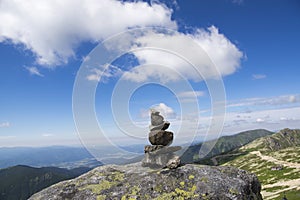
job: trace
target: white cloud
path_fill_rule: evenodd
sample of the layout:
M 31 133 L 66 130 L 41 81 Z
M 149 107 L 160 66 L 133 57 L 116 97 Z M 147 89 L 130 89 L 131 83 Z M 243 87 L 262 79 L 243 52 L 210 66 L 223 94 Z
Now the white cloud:
M 265 120 L 261 118 L 257 118 L 256 121 L 257 123 L 261 123 L 266 121 Z
M 252 77 L 254 80 L 262 79 L 266 78 L 266 75 L 262 74 L 253 74 Z
M 0 136 L 0 139 L 3 140 L 9 139 L 16 138 L 16 136 Z
M 239 132 L 245 130 L 257 129 L 262 128 L 270 130 L 279 130 L 287 127 L 292 128 L 299 128 L 300 117 L 298 113 L 300 112 L 300 106 L 296 107 L 290 108 L 277 108 L 275 107 L 271 109 L 265 109 L 253 111 L 250 113 L 240 113 L 239 111 L 231 112 L 226 112 L 226 120 L 224 128 L 224 133 L 234 133 Z
M 205 95 L 205 92 L 203 91 L 187 91 L 179 93 L 179 95 L 177 96 L 184 98 L 190 98 L 197 97 L 201 97 Z
M 219 31 L 216 27 L 212 26 L 206 30 L 202 29 L 198 29 L 192 34 L 186 34 L 178 32 L 172 33 L 158 33 L 154 31 L 150 31 L 146 34 L 136 39 L 136 47 L 145 47 L 142 51 L 134 51 L 133 53 L 138 59 L 140 63 L 145 65 L 137 67 L 130 71 L 124 73 L 124 78 L 136 82 L 141 82 L 153 78 L 158 78 L 163 82 L 180 80 L 178 79 L 183 78 L 198 81 L 200 81 L 204 79 L 215 78 L 219 75 L 224 76 L 234 73 L 237 69 L 243 56 L 242 52 L 222 34 Z M 160 49 L 146 49 L 146 47 L 158 47 Z M 204 50 L 199 53 L 199 45 Z M 193 62 L 194 66 L 192 66 L 189 62 Z M 172 52 L 176 52 L 178 54 L 172 54 Z M 188 63 L 183 58 L 188 59 Z M 210 60 L 208 59 L 207 55 L 209 56 Z
M 42 77 L 44 77 L 44 75 L 40 73 L 40 72 L 37 67 L 25 67 L 26 70 L 32 75 L 36 75 Z
M 49 133 L 45 133 L 41 135 L 44 137 L 51 137 L 55 135 Z
M 50 67 L 66 63 L 70 57 L 76 57 L 74 50 L 80 42 L 87 41 L 97 42 L 107 37 L 132 27 L 157 26 L 172 27 L 176 27 L 176 23 L 171 20 L 172 10 L 162 4 L 154 3 L 150 6 L 148 3 L 139 1 L 125 2 L 114 0 L 66 0 L 62 1 L 58 0 L 45 1 L 33 0 L 20 1 L 14 0 L 2 0 L 0 3 L 0 21 L 6 23 L 0 23 L 0 42 L 9 41 L 15 44 L 23 45 L 25 49 L 31 50 L 36 56 L 36 60 L 38 64 Z
M 160 103 L 151 107 L 152 108 L 160 112 L 161 115 L 167 119 L 172 119 L 176 118 L 176 114 L 174 110 L 170 107 L 163 103 Z
M 236 107 L 255 106 L 265 106 L 284 105 L 290 105 L 300 103 L 300 94 L 297 94 L 293 95 L 284 95 L 272 97 L 260 98 L 251 98 L 238 100 L 236 101 L 228 102 L 227 107 Z
M 6 23 L 0 23 L 0 42 L 5 42 L 9 41 L 14 44 L 19 44 L 30 50 L 35 54 L 37 63 L 44 66 L 54 68 L 55 66 L 67 63 L 70 57 L 76 57 L 75 49 L 84 41 L 98 42 L 114 34 L 136 27 L 159 26 L 170 28 L 177 28 L 176 21 L 171 19 L 172 11 L 173 10 L 158 2 L 153 0 L 151 4 L 140 1 L 129 1 L 125 2 L 114 0 L 69 0 L 61 1 L 57 0 L 49 1 L 29 0 L 25 1 L 9 0 L 2 0 L 0 3 L 0 21 Z M 133 69 L 124 73 L 124 77 L 137 82 L 141 82 L 151 78 L 156 77 L 164 82 L 175 81 L 183 77 L 191 80 L 200 81 L 205 78 L 214 78 L 219 74 L 223 76 L 229 75 L 235 72 L 239 67 L 243 54 L 239 49 L 214 26 L 210 26 L 207 30 L 203 29 L 195 29 L 194 33 L 186 34 L 177 31 L 171 34 L 166 32 L 162 33 L 158 33 L 154 31 L 150 31 L 142 36 L 136 36 L 132 50 L 137 46 L 141 47 L 154 46 L 159 45 L 163 50 L 159 51 L 148 50 L 133 52 L 141 64 L 149 64 L 156 63 L 160 65 L 145 66 Z M 171 50 L 178 49 L 178 46 L 180 50 L 179 54 L 194 62 L 193 63 L 197 68 L 195 69 L 176 55 L 170 56 L 165 50 Z M 87 79 L 98 82 L 103 70 L 95 69 Z M 191 45 L 191 40 L 196 44 L 202 47 L 204 51 L 200 56 L 195 52 L 195 46 Z M 31 74 L 43 76 L 36 67 L 29 67 L 28 70 Z M 207 61 L 206 56 L 206 52 L 214 64 Z M 123 48 L 122 44 L 118 44 L 118 48 Z M 83 60 L 87 61 L 91 57 L 87 57 Z M 202 78 L 197 72 L 201 72 Z
M 290 95 L 288 98 L 288 102 L 291 103 L 293 103 L 300 102 L 300 95 L 294 96 L 296 95 Z
M 10 123 L 8 122 L 3 122 L 1 123 L 0 124 L 0 128 L 9 127 L 10 127 Z
M 92 72 L 85 78 L 90 81 L 94 81 L 99 82 L 101 80 L 103 82 L 105 82 L 108 78 L 117 76 L 121 74 L 122 74 L 122 70 L 119 68 L 113 65 L 106 64 L 104 65 L 96 68 L 91 68 L 90 72 Z

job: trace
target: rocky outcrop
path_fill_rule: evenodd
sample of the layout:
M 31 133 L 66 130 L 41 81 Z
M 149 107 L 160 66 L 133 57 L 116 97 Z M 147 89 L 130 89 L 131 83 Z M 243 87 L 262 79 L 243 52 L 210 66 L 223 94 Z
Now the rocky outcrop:
M 214 167 L 192 164 L 181 166 L 175 169 L 162 169 L 156 170 L 145 167 L 141 167 L 141 163 L 119 166 L 113 165 L 101 166 L 75 179 L 58 183 L 32 196 L 29 200 L 56 200 L 71 199 L 78 200 L 87 199 L 91 200 L 108 199 L 159 199 L 163 200 L 167 199 L 203 199 L 230 200 L 234 199 L 261 200 L 262 198 L 260 194 L 261 186 L 256 176 L 246 171 L 230 167 Z

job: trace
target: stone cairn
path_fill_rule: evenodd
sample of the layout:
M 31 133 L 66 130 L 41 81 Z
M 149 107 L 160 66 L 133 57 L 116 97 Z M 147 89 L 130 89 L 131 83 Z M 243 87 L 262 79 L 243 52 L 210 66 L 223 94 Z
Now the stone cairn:
M 179 146 L 169 146 L 173 140 L 173 133 L 169 131 L 166 131 L 170 125 L 169 121 L 164 121 L 163 115 L 162 117 L 157 110 L 151 109 L 151 124 L 149 127 L 150 131 L 149 136 L 149 140 L 152 145 L 146 145 L 144 149 L 145 156 L 142 162 L 142 166 L 146 167 L 157 168 L 162 168 L 166 167 L 170 169 L 177 168 L 180 164 L 180 158 L 174 153 L 182 148 Z

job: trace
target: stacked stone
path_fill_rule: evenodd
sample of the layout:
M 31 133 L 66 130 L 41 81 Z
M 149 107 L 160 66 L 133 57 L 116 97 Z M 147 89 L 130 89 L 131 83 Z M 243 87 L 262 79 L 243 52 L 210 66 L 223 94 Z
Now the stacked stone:
M 145 155 L 142 163 L 144 167 L 161 168 L 166 167 L 171 169 L 176 168 L 180 165 L 180 160 L 179 156 L 175 155 L 174 151 L 175 152 L 182 148 L 179 146 L 169 146 L 173 140 L 173 133 L 169 131 L 165 131 L 169 128 L 170 124 L 168 121 L 164 121 L 164 118 L 160 115 L 158 111 L 154 110 L 151 110 L 151 124 L 149 127 L 150 131 L 149 136 L 149 140 L 152 145 L 146 145 L 144 149 Z

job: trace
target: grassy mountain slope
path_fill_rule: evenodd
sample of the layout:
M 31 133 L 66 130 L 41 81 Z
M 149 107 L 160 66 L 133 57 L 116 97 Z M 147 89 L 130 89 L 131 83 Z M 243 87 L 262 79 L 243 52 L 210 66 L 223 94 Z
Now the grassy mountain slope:
M 223 136 L 218 139 L 212 150 L 205 158 L 209 158 L 213 156 L 228 152 L 240 147 L 258 138 L 273 134 L 274 133 L 264 129 L 258 129 L 256 130 L 252 130 L 243 132 L 233 135 L 227 136 Z M 200 144 L 194 145 L 188 148 L 186 152 L 183 154 L 181 158 L 183 163 L 199 162 L 199 156 L 198 154 L 200 149 L 203 144 L 201 142 Z M 211 141 L 205 142 L 205 145 L 209 146 L 213 145 L 214 142 L 215 144 L 215 140 Z M 210 163 L 206 163 L 206 159 L 201 159 L 204 161 L 199 163 L 205 164 L 209 164 Z
M 289 200 L 295 200 L 300 199 L 300 129 L 292 130 L 288 129 L 284 129 L 275 134 L 260 138 L 238 149 L 226 154 L 216 156 L 210 159 L 219 165 L 233 166 L 239 168 L 255 173 L 262 184 L 262 194 L 266 200 L 271 199 L 282 199 L 284 192 Z
M 0 170 L 0 199 L 18 200 L 27 199 L 33 194 L 53 184 L 58 182 L 76 177 L 88 171 L 90 168 L 78 168 L 71 170 L 64 169 L 53 167 L 49 167 L 37 168 L 21 165 L 16 166 L 3 169 Z

